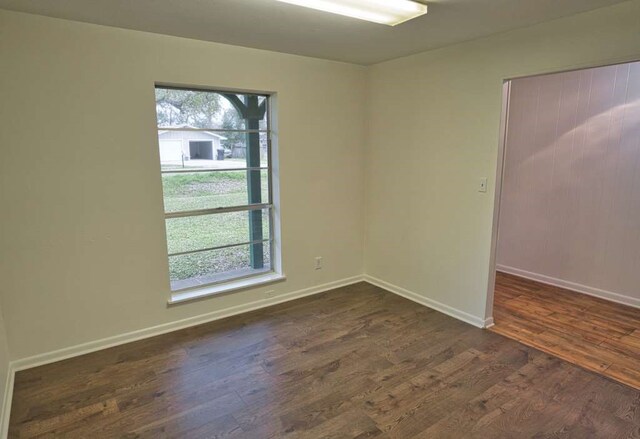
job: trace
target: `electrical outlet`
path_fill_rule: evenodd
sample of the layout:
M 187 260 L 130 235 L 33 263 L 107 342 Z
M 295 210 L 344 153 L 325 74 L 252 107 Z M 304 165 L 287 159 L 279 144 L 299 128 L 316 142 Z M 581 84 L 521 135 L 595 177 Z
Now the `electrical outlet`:
M 275 291 L 273 290 L 269 290 L 264 293 L 266 299 L 267 298 L 273 298 L 275 295 Z
M 319 270 L 322 269 L 322 257 L 316 257 L 315 260 L 315 270 Z

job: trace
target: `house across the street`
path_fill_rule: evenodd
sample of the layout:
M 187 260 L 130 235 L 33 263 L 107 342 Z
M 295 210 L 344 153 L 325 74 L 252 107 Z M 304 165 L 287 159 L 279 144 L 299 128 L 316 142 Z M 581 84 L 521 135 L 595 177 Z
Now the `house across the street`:
M 162 131 L 158 133 L 161 162 L 165 163 L 170 162 L 180 162 L 190 160 L 224 160 L 224 149 L 221 145 L 221 141 L 227 138 L 213 132 L 205 131 L 198 131 L 190 130 L 195 127 L 187 125 L 181 125 Z M 185 130 L 178 130 L 181 128 Z

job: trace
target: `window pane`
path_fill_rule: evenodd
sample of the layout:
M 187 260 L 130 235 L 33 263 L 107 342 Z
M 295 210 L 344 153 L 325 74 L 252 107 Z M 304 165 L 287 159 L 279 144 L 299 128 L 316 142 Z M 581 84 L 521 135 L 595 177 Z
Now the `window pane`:
M 165 212 L 173 212 L 224 207 L 240 206 L 250 204 L 269 203 L 268 182 L 268 170 L 256 170 L 254 171 L 227 171 L 166 174 L 162 175 L 164 195 Z M 252 197 L 251 203 L 249 199 L 247 179 L 249 173 L 258 189 Z
M 268 127 L 268 98 L 264 95 L 203 90 L 173 89 L 161 86 L 156 88 L 156 106 L 159 154 L 161 164 L 165 211 L 168 217 L 173 213 L 270 203 L 269 170 L 247 168 L 269 168 L 269 134 L 265 132 Z M 169 257 L 171 283 L 174 290 L 203 285 L 270 270 L 270 233 L 271 209 L 199 215 L 195 211 L 187 217 L 166 218 L 166 229 Z M 212 251 L 207 248 L 233 246 Z M 260 240 L 258 244 L 241 244 Z
M 156 103 L 157 123 L 158 127 L 184 127 L 218 129 L 255 129 L 243 118 L 248 114 L 257 115 L 261 118 L 256 121 L 258 129 L 267 129 L 265 105 L 265 96 L 247 94 L 227 93 L 196 90 L 170 89 L 158 87 L 156 91 Z M 249 113 L 242 114 L 237 108 L 248 109 Z
M 234 278 L 271 271 L 270 250 L 270 243 L 266 242 L 261 245 L 254 246 L 255 250 L 261 253 L 263 262 L 261 266 L 252 266 L 250 254 L 250 246 L 248 245 L 178 256 L 169 256 L 169 262 L 171 285 L 172 290 L 176 290 L 225 281 Z
M 214 247 L 241 243 L 270 238 L 270 220 L 269 209 L 262 210 L 234 212 L 166 219 L 166 229 L 169 254 L 198 250 Z M 253 223 L 254 231 L 250 230 L 250 217 L 254 218 Z
M 252 167 L 268 167 L 268 137 L 267 133 L 207 132 L 203 132 L 184 130 L 158 130 L 158 138 L 162 170 L 201 169 L 222 169 Z M 259 151 L 256 157 L 249 163 L 247 159 L 247 147 L 253 140 L 259 143 Z

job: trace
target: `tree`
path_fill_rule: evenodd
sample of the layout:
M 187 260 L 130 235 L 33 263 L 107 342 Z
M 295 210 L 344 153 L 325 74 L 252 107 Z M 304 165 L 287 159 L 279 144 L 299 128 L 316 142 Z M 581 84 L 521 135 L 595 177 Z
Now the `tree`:
M 188 125 L 200 128 L 213 128 L 221 108 L 220 101 L 220 95 L 216 93 L 184 90 L 166 89 L 156 88 L 156 104 L 158 119 L 158 125 L 163 126 Z
M 244 129 L 244 121 L 240 117 L 237 110 L 234 108 L 229 108 L 223 113 L 222 124 L 222 128 L 228 130 L 239 130 Z M 244 145 L 245 139 L 245 134 L 240 132 L 225 132 L 224 135 L 227 139 L 222 142 L 225 149 L 230 150 L 239 145 Z

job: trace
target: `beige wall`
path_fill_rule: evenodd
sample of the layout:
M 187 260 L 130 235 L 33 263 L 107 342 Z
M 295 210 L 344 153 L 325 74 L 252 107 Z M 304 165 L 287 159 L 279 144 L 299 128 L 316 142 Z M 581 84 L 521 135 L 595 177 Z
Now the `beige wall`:
M 496 167 L 498 155 L 502 84 L 504 79 L 538 73 L 640 58 L 640 1 L 632 1 L 615 6 L 384 63 L 372 67 L 369 92 L 369 129 L 367 191 L 367 231 L 365 245 L 365 270 L 367 274 L 480 318 L 490 315 L 486 309 L 490 267 Z M 489 193 L 477 192 L 478 180 L 483 177 L 489 177 Z
M 0 11 L 0 82 L 2 89 L 0 104 L 0 148 L 0 214 L 1 234 L 0 287 L 11 356 L 16 359 L 223 309 L 264 298 L 266 289 L 282 294 L 363 274 L 363 162 L 365 68 L 347 64 Z M 287 282 L 168 308 L 169 287 L 154 101 L 154 81 L 277 92 L 281 196 L 283 265 Z M 314 270 L 314 256 L 323 256 L 323 270 Z
M 1 154 L 0 167 L 0 292 L 12 360 L 243 304 L 262 298 L 266 289 L 281 294 L 361 274 L 364 268 L 368 274 L 484 319 L 489 267 L 502 86 L 503 78 L 640 57 L 640 0 L 367 68 L 339 63 L 0 11 Z M 277 92 L 284 269 L 289 279 L 284 283 L 167 308 L 169 289 L 154 109 L 153 81 L 271 91 Z M 477 193 L 478 179 L 490 177 L 489 193 Z M 314 271 L 313 256 L 323 256 L 324 270 Z
M 585 292 L 599 292 L 604 296 L 640 305 L 640 185 L 640 62 L 617 65 L 513 80 L 511 86 L 503 184 L 501 195 L 497 261 L 501 269 L 559 283 L 579 284 Z

